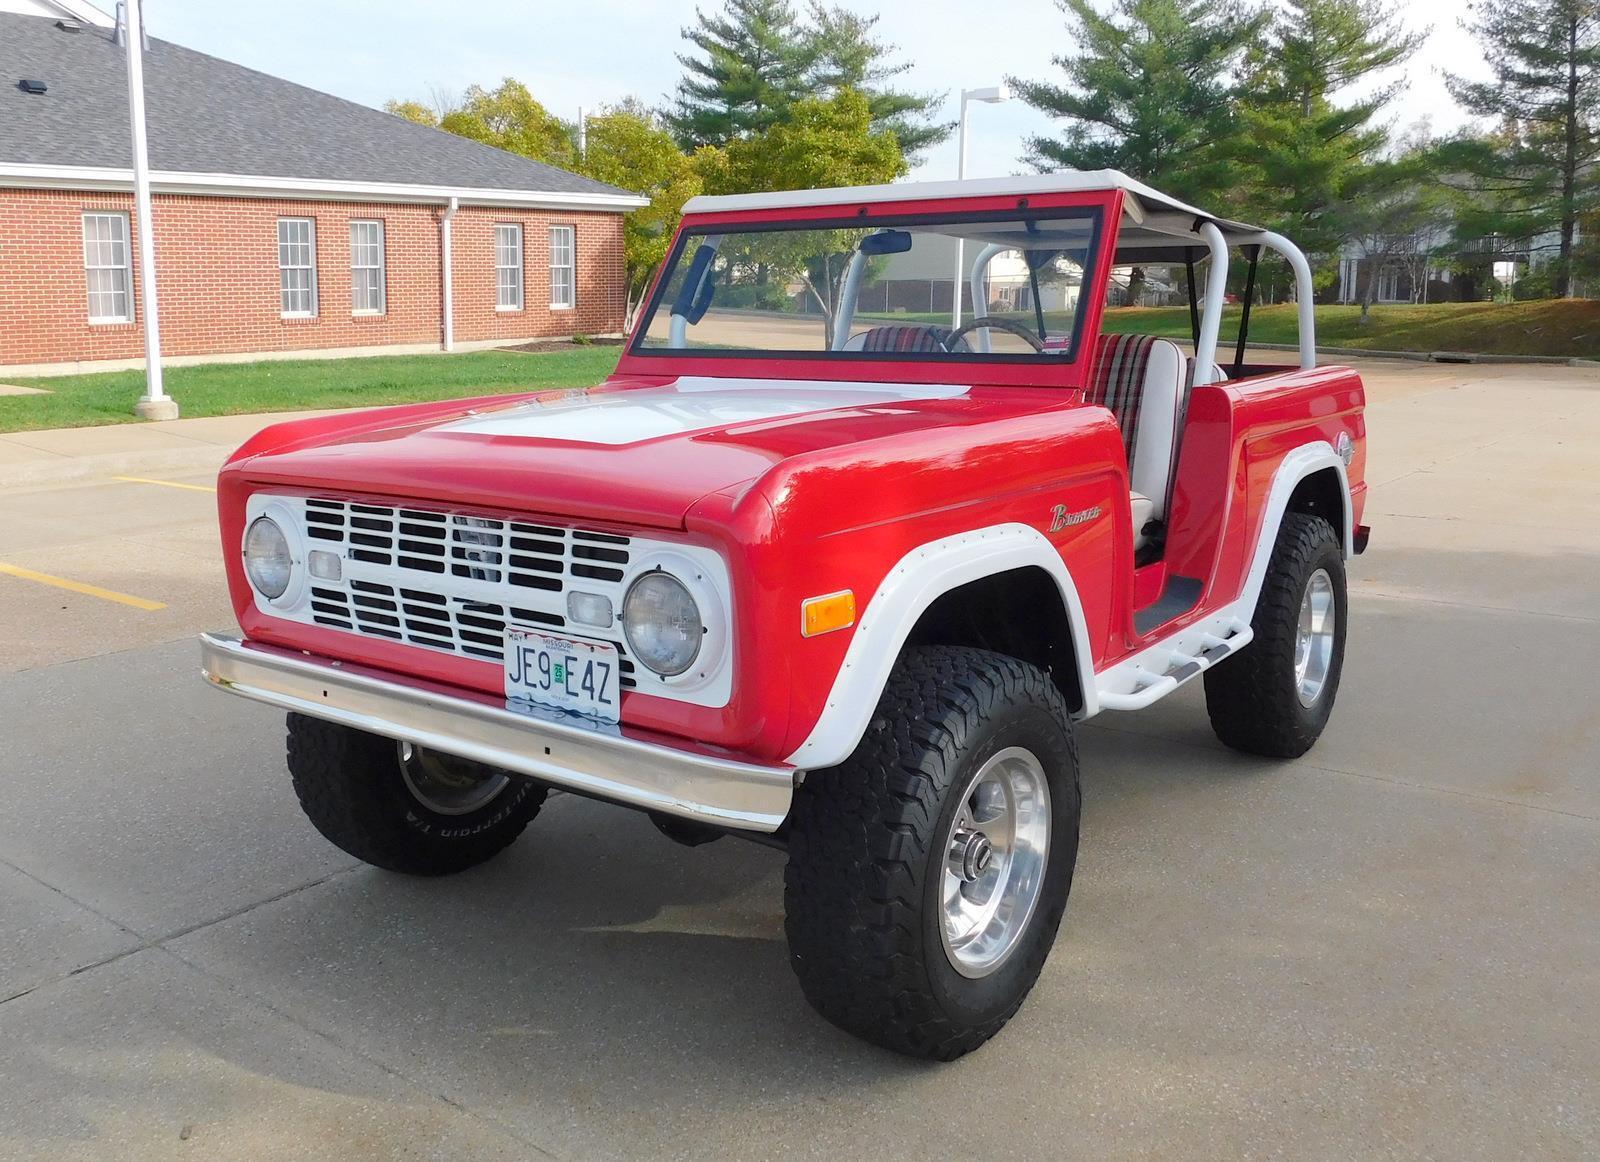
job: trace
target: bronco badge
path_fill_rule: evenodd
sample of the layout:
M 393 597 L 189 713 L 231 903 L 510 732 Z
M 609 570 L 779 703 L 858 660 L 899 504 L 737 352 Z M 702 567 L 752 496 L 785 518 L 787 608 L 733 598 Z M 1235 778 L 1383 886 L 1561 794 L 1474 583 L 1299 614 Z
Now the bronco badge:
M 1074 512 L 1069 512 L 1064 505 L 1054 505 L 1051 511 L 1051 520 L 1048 531 L 1052 533 L 1096 519 L 1103 513 L 1100 505 Z

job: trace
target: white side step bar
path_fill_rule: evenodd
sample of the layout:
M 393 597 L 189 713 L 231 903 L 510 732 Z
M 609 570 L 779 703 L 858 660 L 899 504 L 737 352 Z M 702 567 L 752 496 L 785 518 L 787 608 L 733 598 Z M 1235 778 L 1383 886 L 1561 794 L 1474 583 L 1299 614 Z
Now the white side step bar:
M 1177 632 L 1169 638 L 1097 675 L 1097 705 L 1100 710 L 1136 710 L 1145 708 L 1247 645 L 1253 638 L 1253 628 L 1230 608 Z

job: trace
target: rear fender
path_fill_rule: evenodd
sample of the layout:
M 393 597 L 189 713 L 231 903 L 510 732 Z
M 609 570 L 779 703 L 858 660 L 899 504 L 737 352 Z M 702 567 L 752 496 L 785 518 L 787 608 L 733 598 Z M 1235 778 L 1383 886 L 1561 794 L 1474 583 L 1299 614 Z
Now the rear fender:
M 1315 441 L 1294 448 L 1284 456 L 1274 474 L 1268 494 L 1250 567 L 1236 605 L 1247 618 L 1252 614 L 1263 584 L 1277 536 L 1299 485 L 1315 473 L 1332 470 L 1337 476 L 1343 513 L 1340 530 L 1343 555 L 1347 561 L 1354 555 L 1354 517 L 1349 483 L 1345 464 L 1339 453 L 1326 441 Z

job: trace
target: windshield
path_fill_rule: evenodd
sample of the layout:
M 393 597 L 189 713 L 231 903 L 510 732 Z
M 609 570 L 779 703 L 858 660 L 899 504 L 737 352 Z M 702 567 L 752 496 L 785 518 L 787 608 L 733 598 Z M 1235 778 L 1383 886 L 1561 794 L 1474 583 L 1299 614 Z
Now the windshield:
M 1026 214 L 883 218 L 865 228 L 855 219 L 686 231 L 677 244 L 633 345 L 634 353 L 826 358 L 845 360 L 1032 361 L 1071 359 L 1076 349 L 1081 287 L 1094 281 L 1086 272 L 1099 232 L 1098 209 L 1055 209 Z

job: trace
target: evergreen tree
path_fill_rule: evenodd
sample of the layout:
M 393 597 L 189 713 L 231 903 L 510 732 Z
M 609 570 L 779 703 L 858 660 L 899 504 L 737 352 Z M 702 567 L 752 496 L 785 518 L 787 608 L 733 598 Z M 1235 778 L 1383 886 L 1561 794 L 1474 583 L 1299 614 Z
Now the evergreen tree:
M 1338 95 L 1403 62 L 1420 44 L 1425 34 L 1405 32 L 1386 0 L 1287 0 L 1247 55 L 1240 116 L 1240 165 L 1248 176 L 1245 214 L 1293 238 L 1314 259 L 1333 259 L 1343 244 L 1364 230 L 1357 197 L 1389 139 L 1378 117 L 1401 90 L 1398 84 L 1366 90 L 1363 95 L 1339 101 Z
M 863 16 L 842 7 L 830 7 L 818 0 L 812 0 L 806 34 L 807 77 L 813 91 L 826 98 L 848 89 L 865 95 L 874 127 L 892 130 L 906 159 L 914 164 L 923 151 L 946 140 L 955 129 L 954 122 L 937 122 L 934 117 L 945 96 L 941 93 L 911 93 L 891 88 L 887 83 L 911 70 L 910 62 L 893 62 L 897 46 L 883 42 L 873 34 L 880 16 Z
M 1471 113 L 1496 120 L 1499 128 L 1491 135 L 1456 139 L 1442 154 L 1451 171 L 1466 175 L 1485 199 L 1487 210 L 1462 225 L 1555 251 L 1554 287 L 1557 297 L 1570 297 L 1579 220 L 1600 206 L 1600 0 L 1480 0 L 1467 26 L 1483 45 L 1494 79 L 1480 83 L 1452 75 L 1448 80 L 1451 93 Z M 1537 243 L 1543 235 L 1555 238 L 1547 247 Z
M 1067 38 L 1074 51 L 1052 58 L 1064 75 L 1062 81 L 1012 79 L 1021 98 L 1066 125 L 1061 135 L 1029 138 L 1024 160 L 1041 170 L 1113 168 L 1207 208 L 1228 204 L 1238 184 L 1234 152 L 1227 147 L 1234 131 L 1234 76 L 1247 44 L 1256 34 L 1264 18 L 1247 13 L 1237 0 L 1119 0 L 1103 15 L 1090 0 L 1056 0 L 1067 19 Z
M 805 36 L 789 0 L 727 0 L 723 11 L 711 14 L 696 9 L 696 25 L 681 31 L 693 49 L 677 56 L 685 71 L 663 120 L 683 148 L 690 150 L 705 145 L 721 146 L 747 134 L 764 132 L 784 119 L 793 103 L 802 95 L 809 60 Z

